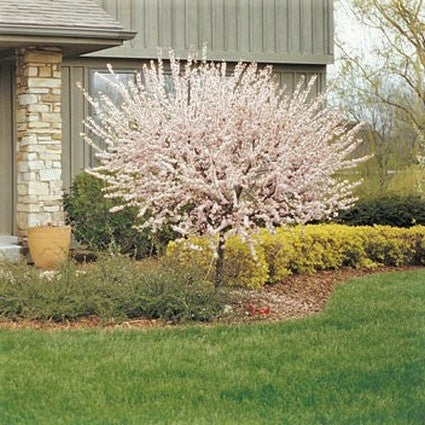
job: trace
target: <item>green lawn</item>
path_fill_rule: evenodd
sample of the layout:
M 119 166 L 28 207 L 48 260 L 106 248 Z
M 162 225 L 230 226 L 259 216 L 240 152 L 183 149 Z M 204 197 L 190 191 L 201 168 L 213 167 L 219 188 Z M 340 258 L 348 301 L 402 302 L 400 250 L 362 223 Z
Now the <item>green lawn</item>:
M 265 424 L 423 424 L 425 420 L 425 270 L 413 272 L 371 276 L 350 282 L 338 289 L 322 315 L 303 320 L 277 324 L 209 328 L 193 327 L 148 331 L 72 331 L 66 332 L 0 331 L 0 424 L 18 424 Z

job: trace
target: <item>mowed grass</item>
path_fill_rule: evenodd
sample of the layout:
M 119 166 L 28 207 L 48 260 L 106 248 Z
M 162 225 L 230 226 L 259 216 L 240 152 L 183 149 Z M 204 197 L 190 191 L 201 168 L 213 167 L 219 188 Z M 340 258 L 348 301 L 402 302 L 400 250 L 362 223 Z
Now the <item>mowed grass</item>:
M 288 323 L 209 327 L 191 327 L 149 331 L 72 331 L 66 332 L 0 331 L 0 424 L 9 424 L 295 424 L 423 424 L 425 420 L 424 374 L 425 356 L 425 270 L 372 276 L 350 282 L 338 288 L 322 315 Z

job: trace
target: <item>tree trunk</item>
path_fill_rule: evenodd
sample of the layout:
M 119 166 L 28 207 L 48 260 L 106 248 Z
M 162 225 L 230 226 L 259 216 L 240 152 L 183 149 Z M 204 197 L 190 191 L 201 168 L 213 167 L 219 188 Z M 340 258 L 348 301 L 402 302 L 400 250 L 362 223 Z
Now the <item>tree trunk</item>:
M 219 233 L 219 239 L 217 249 L 217 255 L 215 269 L 215 288 L 220 287 L 223 283 L 224 261 L 224 244 L 225 242 L 223 233 Z

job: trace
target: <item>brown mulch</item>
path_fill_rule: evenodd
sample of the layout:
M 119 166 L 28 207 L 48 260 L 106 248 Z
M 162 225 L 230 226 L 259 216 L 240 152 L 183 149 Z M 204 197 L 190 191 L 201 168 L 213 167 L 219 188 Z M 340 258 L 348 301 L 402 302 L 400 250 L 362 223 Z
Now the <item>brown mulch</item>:
M 336 286 L 349 280 L 371 274 L 405 271 L 419 269 L 419 267 L 408 266 L 406 267 L 382 267 L 375 269 L 354 269 L 348 268 L 337 270 L 322 271 L 311 275 L 293 275 L 286 278 L 284 282 L 272 286 L 268 286 L 262 291 L 248 291 L 244 290 L 234 291 L 235 295 L 233 304 L 231 305 L 232 313 L 227 320 L 234 323 L 260 321 L 278 321 L 301 318 L 321 312 Z
M 215 323 L 239 324 L 266 321 L 272 322 L 305 317 L 321 312 L 336 286 L 348 280 L 376 273 L 386 273 L 398 271 L 405 271 L 418 269 L 418 267 L 381 267 L 377 269 L 342 269 L 334 271 L 324 271 L 309 275 L 294 275 L 286 278 L 284 282 L 271 286 L 267 286 L 261 291 L 237 290 L 232 291 L 232 302 L 225 307 L 226 312 L 222 318 L 218 319 Z M 67 322 L 21 320 L 17 321 L 0 321 L 0 329 L 8 329 L 13 330 L 22 329 L 45 330 L 70 330 L 93 329 L 113 330 L 118 329 L 140 329 L 144 330 L 162 328 L 169 328 L 175 326 L 166 321 L 143 318 L 116 323 L 103 321 L 95 317 Z
M 117 329 L 141 329 L 145 330 L 159 328 L 171 327 L 172 325 L 164 321 L 152 319 L 147 319 L 143 318 L 126 321 L 121 321 L 117 323 L 111 322 L 106 322 L 96 317 L 90 317 L 71 321 L 60 322 L 56 321 L 27 320 L 11 321 L 0 321 L 0 330 L 4 329 L 11 330 L 27 329 L 36 330 L 61 331 L 66 330 L 79 330 L 100 329 L 109 331 Z

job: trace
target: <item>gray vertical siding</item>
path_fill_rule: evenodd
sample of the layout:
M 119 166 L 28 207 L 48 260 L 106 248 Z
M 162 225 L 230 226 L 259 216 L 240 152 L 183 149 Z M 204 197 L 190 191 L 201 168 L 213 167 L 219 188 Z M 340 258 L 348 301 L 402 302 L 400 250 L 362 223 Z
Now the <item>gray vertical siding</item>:
M 88 113 L 88 104 L 82 92 L 76 85 L 80 84 L 85 88 L 89 90 L 90 68 L 77 63 L 76 65 L 64 65 L 62 68 L 62 119 L 63 132 L 62 177 L 64 183 L 64 187 L 68 188 L 74 175 L 86 168 L 91 166 L 91 161 L 90 148 L 83 141 L 81 137 L 83 130 L 83 121 Z
M 12 79 L 13 68 L 11 64 L 0 62 L 0 234 L 13 234 L 14 228 L 14 192 L 15 188 L 14 179 L 14 144 L 13 121 L 13 77 Z
M 205 42 L 208 46 L 208 57 L 214 60 L 252 60 L 263 62 L 305 64 L 324 64 L 333 62 L 333 0 L 95 0 L 129 29 L 138 33 L 134 41 L 126 42 L 123 46 L 92 54 L 92 56 L 100 56 L 130 58 L 156 58 L 159 46 L 165 49 L 172 48 L 180 55 L 184 56 L 190 47 L 200 49 Z
M 77 87 L 77 83 L 81 83 L 86 89 L 90 90 L 92 76 L 95 71 L 105 69 L 106 61 L 101 59 L 78 59 L 65 62 L 63 69 L 63 103 L 62 107 L 63 129 L 63 177 L 65 189 L 68 189 L 74 175 L 93 165 L 93 155 L 90 149 L 82 139 L 81 134 L 84 130 L 82 122 L 89 110 L 89 106 L 81 90 Z M 317 94 L 324 89 L 326 81 L 326 67 L 321 65 L 311 66 L 283 65 L 274 65 L 274 71 L 280 84 L 285 87 L 289 93 L 293 90 L 299 79 L 303 77 L 307 80 L 314 75 L 318 76 L 313 92 Z M 142 61 L 112 60 L 112 65 L 116 71 L 132 69 L 136 70 L 141 68 Z
M 301 77 L 306 83 L 314 76 L 316 80 L 311 93 L 312 95 L 316 96 L 326 88 L 326 66 L 290 66 L 280 65 L 278 66 L 274 66 L 274 71 L 281 86 L 286 89 L 286 93 L 290 94 L 295 88 Z

